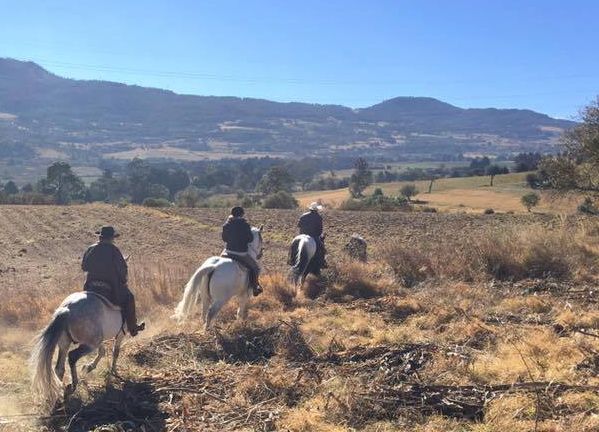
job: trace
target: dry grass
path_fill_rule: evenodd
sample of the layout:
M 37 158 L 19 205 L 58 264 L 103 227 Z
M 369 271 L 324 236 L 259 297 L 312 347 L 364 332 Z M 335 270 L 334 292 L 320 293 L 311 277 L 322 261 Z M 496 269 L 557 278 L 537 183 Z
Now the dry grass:
M 526 173 L 511 173 L 496 176 L 493 187 L 489 187 L 489 176 L 481 176 L 441 179 L 435 182 L 432 194 L 423 193 L 428 190 L 428 181 L 380 183 L 375 184 L 368 188 L 365 193 L 369 194 L 373 192 L 375 188 L 381 188 L 386 195 L 397 196 L 401 187 L 406 184 L 415 184 L 420 192 L 417 198 L 426 201 L 429 206 L 445 212 L 472 213 L 482 214 L 485 209 L 491 208 L 499 212 L 527 213 L 526 209 L 521 204 L 521 196 L 530 191 L 525 182 Z M 535 211 L 553 214 L 574 213 L 582 197 L 576 194 L 564 197 L 558 197 L 549 193 L 541 192 L 541 201 Z M 337 207 L 349 198 L 349 193 L 347 189 L 315 191 L 297 193 L 296 197 L 302 206 L 318 200 L 331 207 Z
M 500 230 L 476 229 L 479 219 L 465 216 L 462 230 L 449 215 L 391 219 L 411 227 L 422 223 L 421 231 L 409 231 L 406 242 L 400 232 L 390 240 L 386 220 L 370 215 L 363 220 L 372 224 L 369 245 L 373 262 L 366 264 L 344 261 L 334 248 L 330 267 L 321 279 L 311 278 L 297 297 L 280 269 L 269 262 L 269 271 L 261 278 L 266 292 L 252 301 L 248 324 L 234 322 L 234 301 L 220 315 L 214 333 L 198 333 L 199 319 L 177 329 L 167 318 L 194 267 L 176 255 L 158 265 L 131 263 L 131 280 L 143 315 L 150 317 L 150 328 L 139 338 L 126 342 L 119 370 L 125 380 L 107 387 L 104 378 L 106 362 L 86 382 L 55 424 L 29 424 L 21 420 L 1 427 L 8 431 L 57 431 L 73 419 L 71 430 L 154 430 L 425 431 L 464 431 L 481 432 L 515 430 L 564 431 L 598 431 L 599 393 L 585 388 L 559 391 L 498 392 L 480 407 L 476 391 L 489 385 L 549 381 L 573 385 L 599 385 L 599 339 L 576 331 L 598 332 L 599 318 L 593 286 L 598 271 L 599 229 L 596 221 L 564 222 L 556 228 L 502 225 Z M 25 363 L 31 331 L 4 325 L 0 341 L 0 417 L 27 412 L 31 406 Z M 31 295 L 11 288 L 0 308 L 0 317 L 38 329 L 66 293 L 78 289 L 78 273 L 68 283 L 57 285 L 51 296 Z M 470 400 L 481 413 L 471 419 L 465 410 L 432 403 L 447 391 L 446 399 L 463 407 L 458 401 Z M 334 213 L 335 229 L 353 229 L 359 215 L 347 221 Z M 286 231 L 276 231 L 277 216 L 272 222 L 273 238 L 287 239 Z M 200 226 L 190 218 L 176 220 L 190 230 Z M 331 244 L 345 244 L 343 236 L 331 238 Z M 166 223 L 173 223 L 168 215 L 160 214 Z M 414 387 L 425 399 L 415 398 Z M 27 304 L 26 297 L 41 298 Z M 385 245 L 395 239 L 394 249 Z
M 379 267 L 353 261 L 339 261 L 332 265 L 330 269 L 323 274 L 327 285 L 327 289 L 326 294 L 328 298 L 337 301 L 345 301 L 358 298 L 369 298 L 378 297 L 392 292 L 394 287 L 393 281 L 384 274 Z
M 431 243 L 423 242 L 416 245 L 399 244 L 394 242 L 383 248 L 381 252 L 382 258 L 393 271 L 397 279 L 406 287 L 411 287 L 428 279 L 444 277 L 456 280 L 471 281 L 493 279 L 500 281 L 517 281 L 525 278 L 586 281 L 593 280 L 599 265 L 599 255 L 589 245 L 594 242 L 589 239 L 587 232 L 579 228 L 574 230 L 561 229 L 553 231 L 535 227 L 509 229 L 502 233 L 487 234 L 476 238 L 464 237 L 460 243 L 453 239 L 448 241 Z

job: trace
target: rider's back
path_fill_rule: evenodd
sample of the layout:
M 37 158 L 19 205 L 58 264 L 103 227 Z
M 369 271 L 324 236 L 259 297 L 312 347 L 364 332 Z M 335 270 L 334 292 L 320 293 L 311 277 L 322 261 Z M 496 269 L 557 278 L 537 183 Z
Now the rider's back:
M 113 289 L 118 289 L 126 276 L 126 264 L 119 249 L 113 244 L 106 242 L 98 242 L 88 248 L 84 256 L 82 264 L 82 269 L 87 272 L 87 277 L 86 282 L 101 281 L 110 284 Z
M 250 225 L 248 223 L 244 218 L 238 217 L 230 217 L 223 226 L 222 237 L 223 240 L 226 244 L 226 249 L 233 252 L 244 253 L 248 252 L 248 244 L 252 242 L 253 236 Z
M 322 218 L 318 212 L 314 211 L 310 211 L 303 214 L 300 218 L 298 224 L 299 229 L 301 234 L 306 234 L 312 237 L 318 238 L 322 235 L 323 231 L 323 223 Z

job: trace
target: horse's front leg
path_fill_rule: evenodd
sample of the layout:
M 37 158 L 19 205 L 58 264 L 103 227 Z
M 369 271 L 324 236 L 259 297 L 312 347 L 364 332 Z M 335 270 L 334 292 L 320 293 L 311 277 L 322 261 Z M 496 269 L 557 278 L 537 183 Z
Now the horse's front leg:
M 237 312 L 237 319 L 244 321 L 247 320 L 248 312 L 248 308 L 250 299 L 249 292 L 248 290 L 244 290 L 242 294 L 239 295 L 239 306 Z

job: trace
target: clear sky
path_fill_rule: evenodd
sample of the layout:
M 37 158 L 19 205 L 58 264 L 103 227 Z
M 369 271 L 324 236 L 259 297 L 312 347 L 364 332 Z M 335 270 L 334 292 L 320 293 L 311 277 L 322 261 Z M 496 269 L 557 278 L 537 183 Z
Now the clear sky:
M 565 118 L 573 118 L 579 109 L 599 94 L 599 1 L 595 0 L 369 0 L 263 0 L 173 0 L 169 1 L 105 0 L 0 0 L 0 56 L 32 60 L 60 75 L 80 79 L 101 79 L 170 89 L 180 93 L 267 98 L 273 100 L 341 104 L 360 108 L 397 96 L 430 96 L 464 107 L 505 107 L 528 108 Z

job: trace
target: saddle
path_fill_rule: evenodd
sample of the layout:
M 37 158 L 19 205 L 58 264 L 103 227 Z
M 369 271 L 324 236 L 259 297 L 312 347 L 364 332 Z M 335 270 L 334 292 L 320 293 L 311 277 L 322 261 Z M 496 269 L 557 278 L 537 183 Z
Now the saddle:
M 110 309 L 117 311 L 121 311 L 122 309 L 121 307 L 116 305 L 109 300 L 101 294 L 98 293 L 94 291 L 86 291 L 86 293 L 90 294 L 98 298 L 104 305 Z
M 224 250 L 220 256 L 220 257 L 225 258 L 231 259 L 239 265 L 241 266 L 241 268 L 246 270 L 251 271 L 251 270 L 247 265 L 246 263 L 242 261 L 241 257 L 235 254 L 229 254 L 229 253 L 225 251 Z
M 99 299 L 109 308 L 115 310 L 122 310 L 122 308 L 114 303 L 109 297 L 111 297 L 113 292 L 113 288 L 109 283 L 102 281 L 91 281 L 86 283 L 84 288 L 85 292 L 94 295 Z

